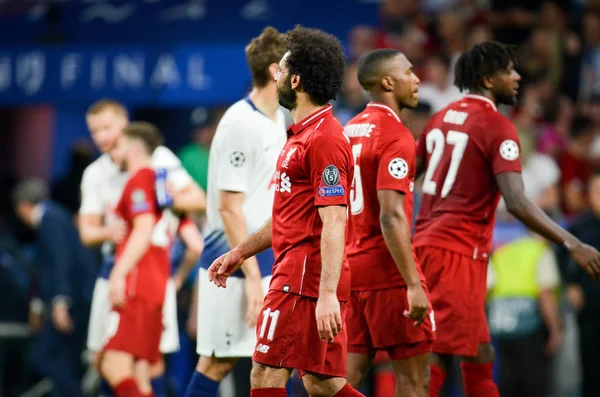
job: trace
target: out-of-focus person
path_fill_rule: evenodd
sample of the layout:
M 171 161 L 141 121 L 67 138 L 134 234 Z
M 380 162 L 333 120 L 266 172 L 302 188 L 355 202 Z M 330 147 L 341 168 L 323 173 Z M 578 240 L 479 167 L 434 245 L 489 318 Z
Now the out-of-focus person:
M 586 117 L 576 117 L 573 122 L 570 137 L 571 140 L 563 154 L 559 158 L 559 164 L 561 171 L 560 185 L 562 194 L 562 207 L 563 213 L 567 216 L 573 216 L 585 209 L 587 205 L 585 191 L 587 184 L 593 170 L 590 160 L 590 149 L 596 134 L 592 120 Z
M 555 292 L 560 285 L 560 278 L 555 256 L 551 247 L 540 237 L 533 234 L 506 244 L 494 252 L 488 271 L 488 284 L 492 284 L 487 300 L 490 331 L 496 342 L 500 365 L 498 386 L 501 396 L 522 397 L 543 397 L 547 395 L 550 370 L 550 359 L 559 349 L 562 339 L 561 321 Z
M 32 300 L 30 306 L 30 296 L 33 292 L 32 288 L 34 272 L 28 265 L 28 261 L 17 241 L 12 237 L 11 232 L 0 216 L 0 288 L 2 299 L 0 299 L 0 396 L 15 396 L 23 394 L 28 385 L 30 368 L 27 354 L 31 339 L 31 335 L 38 332 L 41 319 L 41 310 L 43 306 L 38 299 Z
M 419 103 L 426 103 L 430 105 L 434 114 L 451 103 L 458 100 L 463 96 L 460 91 L 453 83 L 454 78 L 449 76 L 450 68 L 450 60 L 448 56 L 440 53 L 427 58 L 424 68 L 424 80 L 419 89 Z
M 28 179 L 19 183 L 13 191 L 13 200 L 16 212 L 25 225 L 35 230 L 37 235 L 36 270 L 39 276 L 39 295 L 47 311 L 39 335 L 35 338 L 32 351 L 35 369 L 42 375 L 51 378 L 59 396 L 84 396 L 79 383 L 83 372 L 81 355 L 85 347 L 87 324 L 96 269 L 92 255 L 81 243 L 69 211 L 58 204 L 50 200 L 49 189 L 46 183 L 37 179 Z
M 205 191 L 207 190 L 209 150 L 218 124 L 224 112 L 222 109 L 214 109 L 209 112 L 207 117 L 203 124 L 194 129 L 191 136 L 192 141 L 181 149 L 177 154 L 183 166 L 198 185 Z
M 577 313 L 577 319 L 579 326 L 579 334 L 582 370 L 583 370 L 582 397 L 594 397 L 600 395 L 600 379 L 598 372 L 597 360 L 600 355 L 600 346 L 597 342 L 597 338 L 600 333 L 600 285 L 587 277 L 573 262 L 568 260 L 566 281 L 567 285 L 567 298 L 570 303 Z M 590 206 L 589 210 L 584 213 L 574 221 L 569 229 L 573 234 L 584 242 L 600 249 L 600 171 L 596 170 L 587 184 L 587 195 Z
M 375 43 L 375 31 L 369 26 L 360 25 L 355 27 L 350 31 L 348 41 L 348 57 L 351 62 L 357 61 L 364 54 L 374 49 Z
M 368 101 L 368 96 L 359 83 L 357 75 L 357 63 L 353 63 L 347 66 L 344 77 L 343 85 L 337 100 L 334 103 L 334 113 L 341 124 L 344 124 L 351 119 L 362 110 Z

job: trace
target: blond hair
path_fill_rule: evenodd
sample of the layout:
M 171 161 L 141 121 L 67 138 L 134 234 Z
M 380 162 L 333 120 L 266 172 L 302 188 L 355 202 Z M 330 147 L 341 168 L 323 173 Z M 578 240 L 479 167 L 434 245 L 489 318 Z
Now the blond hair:
M 95 115 L 100 113 L 106 110 L 111 110 L 115 113 L 127 119 L 129 118 L 128 112 L 124 105 L 119 102 L 115 100 L 109 99 L 102 99 L 93 103 L 88 109 L 85 116 Z

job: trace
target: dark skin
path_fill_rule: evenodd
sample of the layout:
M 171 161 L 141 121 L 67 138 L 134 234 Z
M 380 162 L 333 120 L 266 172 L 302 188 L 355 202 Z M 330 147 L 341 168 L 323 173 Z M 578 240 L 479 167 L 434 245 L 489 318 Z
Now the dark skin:
M 386 245 L 407 285 L 407 299 L 410 307 L 403 314 L 414 321 L 415 326 L 420 325 L 427 317 L 429 310 L 429 302 L 421 285 L 411 246 L 411 219 L 407 219 L 404 209 L 404 193 L 393 190 L 378 190 L 377 194 L 380 207 L 380 225 Z M 419 80 L 413 72 L 411 64 L 403 54 L 399 54 L 382 63 L 369 85 L 364 84 L 373 101 L 387 105 L 399 116 L 403 108 L 413 108 L 417 105 Z M 429 353 L 403 360 L 393 360 L 393 366 L 397 381 L 396 397 L 427 397 Z M 353 387 L 359 388 L 363 381 L 371 365 L 373 357 L 368 355 L 349 353 L 347 361 L 347 378 Z
M 548 217 L 537 205 L 533 203 L 525 196 L 523 182 L 521 174 L 517 172 L 506 172 L 496 175 L 496 180 L 509 212 L 530 229 L 556 244 L 563 245 L 568 248 L 573 258 L 580 267 L 585 270 L 592 279 L 600 280 L 600 254 L 595 248 L 583 243 Z M 472 93 L 489 98 L 496 104 L 515 104 L 520 77 L 511 63 L 507 69 L 483 80 L 485 89 Z M 481 344 L 475 357 L 462 357 L 462 361 L 474 363 L 490 363 L 494 361 L 494 351 L 491 344 Z M 433 354 L 431 362 L 443 369 L 448 370 L 453 356 Z M 417 157 L 417 179 L 425 170 L 425 163 L 424 159 Z

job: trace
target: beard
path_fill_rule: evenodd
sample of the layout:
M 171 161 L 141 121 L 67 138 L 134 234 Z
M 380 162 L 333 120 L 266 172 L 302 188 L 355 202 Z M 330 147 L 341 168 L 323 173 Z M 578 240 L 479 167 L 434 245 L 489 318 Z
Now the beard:
M 291 77 L 289 74 L 284 82 L 283 87 L 277 87 L 279 99 L 279 104 L 283 107 L 291 111 L 296 108 L 297 104 L 297 96 L 296 92 L 292 89 L 291 84 Z
M 512 106 L 516 105 L 518 101 L 518 99 L 516 95 L 508 94 L 499 94 L 495 96 L 496 101 L 498 104 L 502 104 Z

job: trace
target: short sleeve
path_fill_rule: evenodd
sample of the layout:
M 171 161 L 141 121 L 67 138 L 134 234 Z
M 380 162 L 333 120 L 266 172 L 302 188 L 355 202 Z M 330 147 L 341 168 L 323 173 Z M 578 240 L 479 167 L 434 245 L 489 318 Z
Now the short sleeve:
M 353 176 L 353 160 L 349 143 L 340 129 L 339 131 L 320 131 L 315 133 L 309 149 L 308 156 L 311 180 L 314 192 L 315 206 L 343 205 L 347 205 L 349 201 L 349 181 Z
M 192 180 L 192 178 L 182 165 L 181 160 L 170 150 L 164 146 L 160 146 L 155 151 L 152 158 L 152 165 L 154 169 L 163 169 L 167 170 L 167 180 L 178 190 L 185 188 Z
M 256 153 L 255 147 L 257 140 L 253 139 L 252 134 L 240 121 L 233 120 L 229 120 L 219 124 L 216 135 L 219 135 L 217 161 L 210 165 L 217 168 L 216 177 L 217 189 L 224 191 L 247 192 L 249 188 L 249 182 Z
M 520 144 L 518 135 L 514 125 L 507 120 L 503 119 L 497 121 L 491 120 L 496 125 L 491 125 L 492 131 L 489 150 L 493 173 L 496 175 L 505 172 L 521 172 L 520 151 Z M 480 131 L 485 134 L 487 131 Z
M 541 257 L 538 263 L 538 267 L 537 276 L 538 284 L 541 289 L 553 289 L 559 286 L 560 282 L 560 278 L 559 274 L 558 267 L 555 255 L 552 249 L 548 248 Z
M 157 208 L 154 185 L 155 181 L 154 173 L 148 169 L 140 171 L 129 180 L 123 192 L 123 196 L 120 205 L 120 210 L 127 220 L 133 220 L 136 216 L 149 213 L 153 214 L 157 214 Z
M 411 138 L 404 137 L 388 141 L 383 141 L 379 149 L 379 163 L 377 173 L 377 190 L 392 190 L 399 191 L 406 194 L 410 191 L 410 186 L 413 181 L 415 161 L 415 143 L 410 133 L 406 132 Z
M 105 206 L 102 200 L 101 188 L 98 183 L 99 178 L 96 177 L 93 167 L 88 167 L 84 172 L 81 184 L 81 204 L 79 212 L 80 214 L 89 215 L 102 215 L 105 211 Z

